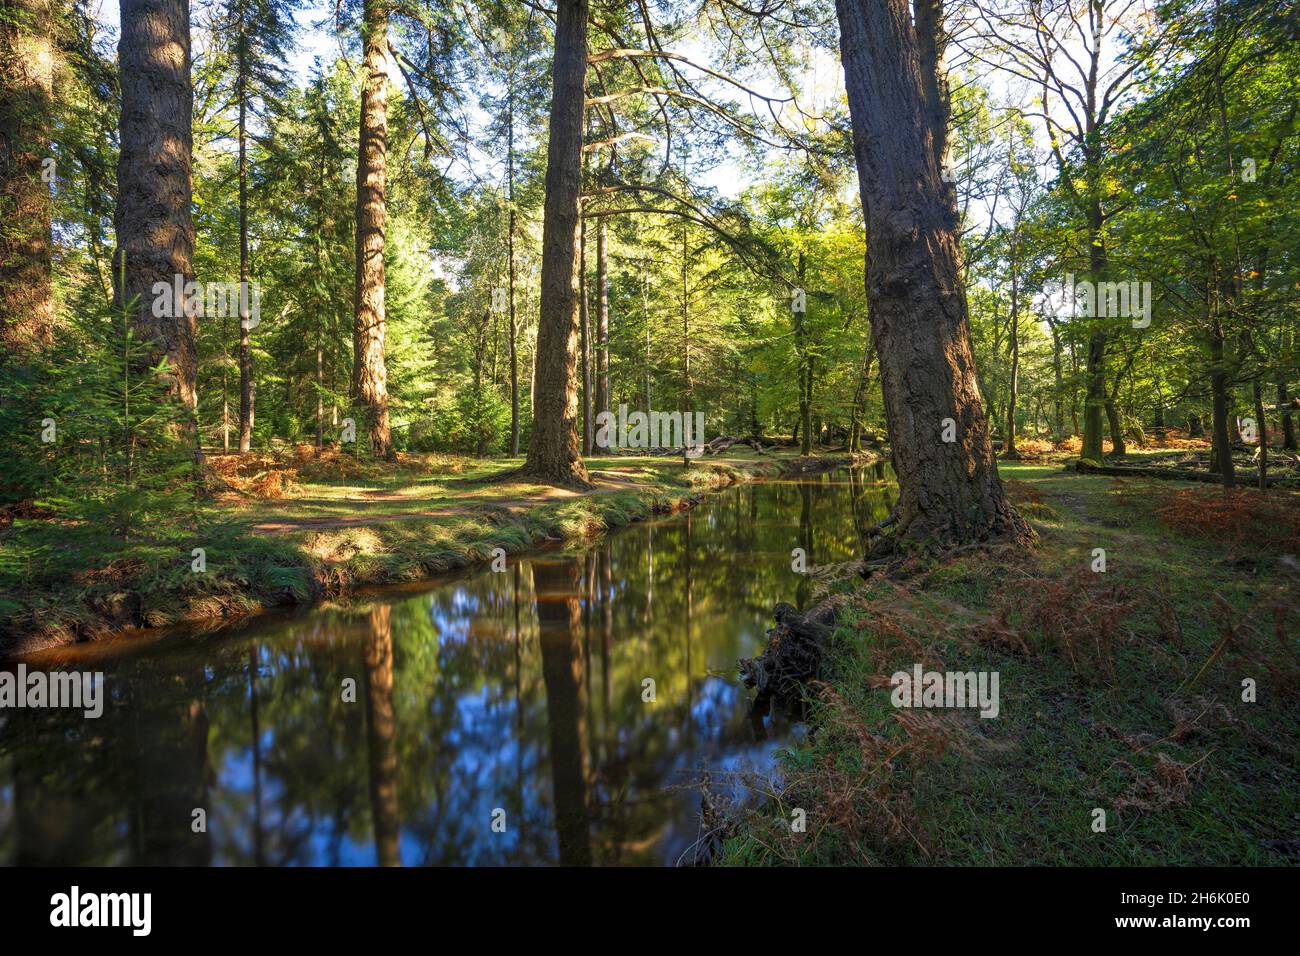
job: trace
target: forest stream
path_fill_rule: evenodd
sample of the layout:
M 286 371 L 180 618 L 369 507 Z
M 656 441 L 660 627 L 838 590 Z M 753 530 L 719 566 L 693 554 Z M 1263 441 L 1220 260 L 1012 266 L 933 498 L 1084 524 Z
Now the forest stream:
M 792 548 L 805 548 L 808 566 L 848 560 L 862 553 L 865 531 L 889 513 L 896 492 L 885 464 L 790 479 L 753 482 L 713 495 L 686 514 L 634 524 L 577 550 L 533 553 L 498 571 L 482 568 L 415 586 L 356 595 L 344 606 L 322 605 L 260 616 L 238 625 L 72 646 L 27 662 L 27 666 L 101 672 L 106 699 L 98 719 L 60 708 L 8 710 L 0 719 L 0 864 L 498 865 L 502 864 L 673 865 L 699 837 L 699 792 L 690 785 L 705 771 L 767 770 L 780 746 L 803 731 L 780 713 L 757 717 L 737 676 L 737 660 L 761 650 L 776 601 L 806 605 L 812 584 L 792 570 Z

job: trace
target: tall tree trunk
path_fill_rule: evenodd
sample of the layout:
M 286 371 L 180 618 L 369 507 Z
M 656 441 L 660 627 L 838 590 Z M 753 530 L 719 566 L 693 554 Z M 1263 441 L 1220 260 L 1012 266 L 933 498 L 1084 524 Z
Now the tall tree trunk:
M 578 402 L 576 377 L 578 301 L 578 231 L 581 209 L 582 138 L 585 97 L 587 0 L 560 0 L 557 6 L 553 84 L 545 185 L 540 316 L 536 352 L 534 422 L 525 468 L 527 475 L 562 484 L 586 484 L 588 475 L 579 453 L 577 426 Z
M 239 450 L 242 455 L 250 450 L 254 416 L 253 376 L 248 309 L 251 293 L 244 294 L 249 282 L 248 203 L 247 128 L 248 73 L 249 69 L 247 28 L 242 2 L 239 9 L 240 19 L 240 36 L 238 42 L 237 87 L 238 109 L 238 152 L 240 273 L 240 327 L 239 350 L 240 387 Z
M 324 377 L 323 349 L 320 333 L 318 329 L 316 353 L 316 384 L 317 388 L 316 417 L 316 429 L 315 444 L 318 456 L 323 449 L 324 437 L 324 403 L 323 399 Z
M 861 373 L 855 392 L 851 414 L 850 431 L 847 449 L 851 452 L 861 452 L 862 414 L 864 410 L 867 391 L 869 385 L 870 371 L 873 355 L 873 345 L 869 329 L 868 331 Z
M 133 323 L 141 337 L 154 343 L 146 361 L 152 365 L 165 355 L 171 368 L 170 391 L 188 410 L 196 410 L 196 306 L 183 296 L 155 316 L 155 283 L 173 289 L 194 281 L 192 260 L 195 236 L 191 210 L 192 93 L 189 0 L 120 0 L 119 80 L 121 89 L 120 144 L 115 228 L 118 245 L 114 258 L 115 296 L 119 309 L 134 300 Z M 198 430 L 190 425 L 197 455 Z
M 1211 385 L 1213 409 L 1211 468 L 1221 475 L 1224 487 L 1232 487 L 1235 483 L 1235 468 L 1233 462 L 1228 420 L 1228 376 L 1225 365 L 1225 341 L 1220 321 L 1217 317 L 1212 321 L 1211 336 Z
M 1106 332 L 1098 326 L 1092 332 L 1089 339 L 1086 368 L 1086 392 L 1083 427 L 1083 440 L 1080 457 L 1100 463 L 1103 453 L 1103 418 L 1106 403 L 1105 374 Z M 1102 234 L 1104 223 L 1100 202 L 1093 199 L 1088 208 L 1088 223 L 1090 239 L 1090 278 L 1094 285 L 1103 281 L 1107 267 L 1107 255 Z
M 792 309 L 794 326 L 797 361 L 799 416 L 799 429 L 802 435 L 801 454 L 806 456 L 811 454 L 811 444 L 812 440 L 810 372 L 809 367 L 809 346 L 806 328 L 806 312 Z M 806 309 L 806 257 L 804 251 L 799 251 L 796 270 L 800 289 L 805 295 L 801 303 Z
M 385 264 L 387 117 L 388 0 L 365 0 L 362 30 L 364 52 L 363 79 L 358 150 L 356 216 L 356 284 L 354 314 L 354 362 L 352 386 L 354 400 L 365 416 L 371 451 L 377 457 L 392 459 L 393 452 L 389 422 L 385 354 Z
M 0 224 L 0 340 L 0 363 L 9 355 L 51 343 L 54 313 L 51 261 L 52 250 L 50 184 L 53 177 L 42 174 L 55 168 L 49 153 L 53 97 L 54 51 L 51 35 L 54 22 L 54 0 L 0 0 Z
M 1064 440 L 1063 390 L 1061 352 L 1061 338 L 1055 322 L 1050 322 L 1053 344 L 1053 368 L 1054 382 L 1053 405 L 1053 439 L 1058 442 Z
M 591 456 L 593 449 L 593 415 L 591 337 L 585 251 L 586 250 L 585 219 L 579 226 L 579 308 L 582 419 L 583 417 L 582 448 L 584 456 Z
M 1009 343 L 1011 362 L 1006 428 L 1006 440 L 1004 457 L 1014 459 L 1019 457 L 1016 448 L 1016 417 L 1019 388 L 1020 359 L 1018 318 L 1020 305 L 1019 298 L 1019 280 L 1017 239 L 1013 239 L 1011 253 L 1012 258 L 1010 316 L 1010 339 Z
M 651 324 L 649 307 L 647 263 L 642 258 L 640 271 L 641 287 L 642 313 L 644 321 L 644 370 L 645 412 L 648 416 L 651 410 L 652 390 L 651 349 Z
M 1296 433 L 1295 420 L 1291 418 L 1291 399 L 1287 399 L 1287 381 L 1285 376 L 1278 376 L 1278 409 L 1282 416 L 1282 448 L 1292 451 L 1296 451 Z
M 605 216 L 597 219 L 597 310 L 595 360 L 596 377 L 595 388 L 595 409 L 597 413 L 610 411 L 609 356 L 608 352 L 609 332 L 608 263 Z
M 1261 381 L 1257 378 L 1253 384 L 1253 397 L 1255 413 L 1258 425 L 1258 484 L 1261 491 L 1267 491 L 1268 451 L 1268 431 L 1263 400 L 1263 393 Z
M 511 409 L 510 456 L 518 456 L 520 448 L 520 423 L 517 338 L 518 334 L 515 300 L 516 263 L 515 258 L 515 236 L 517 225 L 517 211 L 515 205 L 514 176 L 514 68 L 512 59 L 508 80 L 507 111 L 507 196 L 509 207 L 507 244 L 508 248 L 508 284 L 510 391 Z
M 693 387 L 690 358 L 690 297 L 688 243 L 688 230 L 684 220 L 682 226 L 682 266 L 681 270 L 682 292 L 682 310 L 683 380 L 684 386 L 682 399 L 682 407 L 684 428 L 690 414 L 693 395 Z M 689 447 L 684 440 L 682 452 L 684 466 L 690 466 Z M 685 160 L 683 166 L 683 174 L 685 179 Z
M 1127 454 L 1127 450 L 1122 421 L 1115 400 L 1111 398 L 1107 398 L 1104 404 L 1104 408 L 1112 443 L 1112 456 L 1123 456 Z
M 1004 496 L 979 395 L 970 341 L 966 301 L 960 278 L 957 240 L 924 113 L 924 97 L 911 18 L 905 0 L 837 0 L 841 51 L 853 129 L 854 149 L 868 241 L 867 303 L 877 349 L 894 466 L 898 478 L 897 539 L 940 548 L 1003 536 L 1027 539 L 1032 533 Z M 955 424 L 955 441 L 942 441 L 947 418 Z

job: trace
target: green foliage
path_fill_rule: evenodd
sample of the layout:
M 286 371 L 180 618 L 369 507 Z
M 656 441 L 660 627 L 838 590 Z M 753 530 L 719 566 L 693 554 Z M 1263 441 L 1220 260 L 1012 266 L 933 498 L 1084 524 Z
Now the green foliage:
M 508 403 L 495 388 L 475 387 L 471 383 L 450 396 L 440 399 L 427 419 L 418 420 L 411 425 L 408 447 L 413 451 L 446 451 L 485 455 L 500 452 L 509 436 L 510 409 Z

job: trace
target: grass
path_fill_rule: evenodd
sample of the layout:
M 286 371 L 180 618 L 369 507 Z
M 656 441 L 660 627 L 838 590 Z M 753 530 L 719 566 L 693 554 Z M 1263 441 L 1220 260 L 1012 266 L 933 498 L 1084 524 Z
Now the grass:
M 719 861 L 724 864 L 1165 865 L 1294 865 L 1300 857 L 1300 711 L 1297 707 L 1300 569 L 1290 564 L 1300 517 L 1300 494 L 1236 492 L 1224 507 L 1222 489 L 1180 490 L 1064 473 L 1055 467 L 1003 464 L 1004 479 L 1041 537 L 1034 554 L 970 553 L 905 580 L 871 580 L 839 588 L 840 624 L 830 649 L 823 683 L 809 690 L 813 724 L 806 744 L 783 753 L 781 780 L 757 784 L 769 794 L 762 807 L 734 810 Z M 890 701 L 889 675 L 918 661 L 933 670 L 996 671 L 1000 674 L 1000 716 L 981 720 L 974 711 L 894 709 Z M 806 831 L 794 833 L 788 822 L 796 806 L 807 813 Z M 1092 571 L 1094 548 L 1106 549 L 1106 573 Z M 1243 702 L 1243 679 L 1256 681 L 1256 702 Z M 1095 809 L 1106 811 L 1106 832 L 1093 831 Z
M 193 527 L 154 527 L 146 537 L 128 542 L 106 540 L 93 529 L 38 516 L 20 517 L 0 531 L 0 652 L 14 653 L 125 629 L 240 616 L 273 606 L 343 593 L 355 587 L 410 582 L 491 559 L 495 547 L 513 554 L 548 543 L 581 540 L 648 516 L 688 508 L 705 492 L 757 476 L 779 474 L 799 459 L 787 452 L 744 452 L 696 462 L 687 470 L 676 458 L 600 457 L 587 461 L 596 487 L 584 493 L 513 479 L 506 474 L 522 465 L 522 459 L 476 459 L 442 455 L 403 455 L 396 465 L 361 461 L 347 455 L 287 453 L 209 458 L 222 491 L 203 507 Z M 194 548 L 203 548 L 206 570 L 194 571 Z

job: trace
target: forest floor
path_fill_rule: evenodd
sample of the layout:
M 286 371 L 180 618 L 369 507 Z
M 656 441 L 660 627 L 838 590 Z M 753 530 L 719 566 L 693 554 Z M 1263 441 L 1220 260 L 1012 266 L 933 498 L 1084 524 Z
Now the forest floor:
M 1300 492 L 1240 490 L 1073 474 L 1054 464 L 1001 464 L 1012 497 L 1039 534 L 1034 551 L 974 551 L 896 579 L 851 577 L 828 587 L 840 622 L 823 661 L 822 680 L 809 689 L 811 730 L 805 742 L 783 753 L 777 781 L 750 774 L 746 782 L 768 796 L 758 808 L 721 810 L 719 864 L 1173 865 L 1296 865 L 1300 851 Z M 1000 709 L 995 719 L 982 719 L 976 710 L 894 708 L 890 676 L 919 662 L 926 671 L 999 672 Z M 804 833 L 791 826 L 796 807 L 807 813 Z M 1098 547 L 1105 550 L 1105 572 L 1095 571 Z
M 588 458 L 593 487 L 586 491 L 560 489 L 510 476 L 523 463 L 521 458 L 482 459 L 445 455 L 400 455 L 396 463 L 367 461 L 328 449 L 321 457 L 305 446 L 295 451 L 207 456 L 211 498 L 188 527 L 160 523 L 128 543 L 37 515 L 22 515 L 0 526 L 0 653 L 12 655 L 142 627 L 227 620 L 273 606 L 339 594 L 361 586 L 407 583 L 490 560 L 496 547 L 511 554 L 548 544 L 584 539 L 635 520 L 690 508 L 707 492 L 746 480 L 846 462 L 849 456 L 830 452 L 804 459 L 792 449 L 774 448 L 762 453 L 741 446 L 684 467 L 680 459 L 645 456 Z

